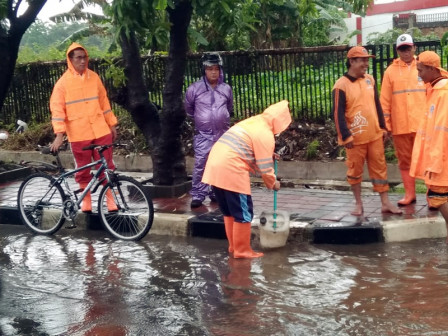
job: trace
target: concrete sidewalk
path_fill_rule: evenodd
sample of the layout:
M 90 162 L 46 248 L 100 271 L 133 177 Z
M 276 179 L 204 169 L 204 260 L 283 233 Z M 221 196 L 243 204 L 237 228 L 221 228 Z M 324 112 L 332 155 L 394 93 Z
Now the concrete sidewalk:
M 382 214 L 379 195 L 371 192 L 363 191 L 363 198 L 365 215 L 363 219 L 349 215 L 354 205 L 353 197 L 351 191 L 322 190 L 317 188 L 300 186 L 293 188 L 282 188 L 277 194 L 277 208 L 288 212 L 290 216 L 290 227 L 289 242 L 310 241 L 316 243 L 362 243 L 403 241 L 424 238 L 441 238 L 447 235 L 444 221 L 437 211 L 432 211 L 427 208 L 425 195 L 418 195 L 417 203 L 403 207 L 404 215 Z M 149 234 L 196 236 L 215 238 L 226 238 L 221 214 L 216 204 L 207 200 L 201 208 L 190 209 L 191 198 L 187 193 L 177 198 L 153 198 L 155 213 L 153 226 Z M 16 195 L 21 181 L 0 184 L 0 224 L 21 224 L 18 212 Z M 253 223 L 253 232 L 257 235 L 260 212 L 273 210 L 273 192 L 261 187 L 254 186 L 252 190 L 255 216 Z M 81 213 L 76 218 L 77 229 L 85 229 L 99 226 L 99 220 L 95 214 L 88 216 Z M 123 173 L 123 175 L 131 175 L 138 180 L 148 180 L 149 173 Z M 402 195 L 389 194 L 391 201 L 395 203 Z M 98 192 L 92 196 L 94 207 Z M 290 180 L 289 186 L 293 186 Z

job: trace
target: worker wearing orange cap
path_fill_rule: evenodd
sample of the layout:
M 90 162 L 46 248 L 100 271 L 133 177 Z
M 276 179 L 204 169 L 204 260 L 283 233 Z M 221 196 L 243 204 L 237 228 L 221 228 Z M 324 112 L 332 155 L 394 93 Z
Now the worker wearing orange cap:
M 448 164 L 447 160 L 448 154 L 448 72 L 441 67 L 440 57 L 434 51 L 425 51 L 418 55 L 417 62 L 417 67 L 419 75 L 428 86 L 426 102 L 425 115 L 418 129 L 412 154 L 412 159 L 410 171 L 411 176 L 418 178 L 423 179 L 428 189 L 427 193 L 428 205 L 433 208 L 438 208 L 445 220 L 448 228 Z
M 411 155 L 417 128 L 420 121 L 423 117 L 423 113 L 426 99 L 426 86 L 418 75 L 415 56 L 415 46 L 412 37 L 408 34 L 402 34 L 397 38 L 396 49 L 399 56 L 385 71 L 382 82 L 380 99 L 388 132 L 392 134 L 396 154 L 405 192 L 404 198 L 398 201 L 398 206 L 404 206 L 416 202 L 415 179 L 409 173 L 411 161 Z
M 386 134 L 386 128 L 381 106 L 373 77 L 366 73 L 370 58 L 374 57 L 364 47 L 358 46 L 350 49 L 347 55 L 347 65 L 348 71 L 334 85 L 332 94 L 333 98 L 334 116 L 338 137 L 338 144 L 345 146 L 347 157 L 346 163 L 348 168 L 347 179 L 352 189 L 355 199 L 356 205 L 351 214 L 357 216 L 363 216 L 363 207 L 361 195 L 361 186 L 364 164 L 366 159 L 374 191 L 379 192 L 382 205 L 382 212 L 387 212 L 401 214 L 401 210 L 391 204 L 387 193 L 389 189 L 387 178 L 387 168 L 384 153 L 383 138 Z
M 52 151 L 57 151 L 63 142 L 63 136 L 66 134 L 74 156 L 76 167 L 80 167 L 92 162 L 92 159 L 100 159 L 96 151 L 81 149 L 91 144 L 111 144 L 115 139 L 117 134 L 116 130 L 117 120 L 111 108 L 106 91 L 99 76 L 88 68 L 88 54 L 85 48 L 77 43 L 72 43 L 66 52 L 68 68 L 55 85 L 50 99 L 51 121 L 56 137 L 50 147 Z M 90 170 L 86 169 L 76 173 L 75 178 L 82 190 L 87 186 L 91 179 Z M 82 211 L 91 212 L 92 208 L 90 191 L 85 197 L 82 204 Z M 112 157 L 112 147 L 103 152 L 110 169 L 115 169 Z M 113 202 L 112 194 L 107 199 L 109 210 L 116 210 L 116 206 Z
M 254 258 L 263 256 L 263 253 L 254 252 L 250 246 L 251 228 L 251 223 L 253 216 L 253 209 L 250 182 L 250 174 L 260 173 L 267 188 L 279 190 L 280 184 L 275 175 L 273 158 L 275 146 L 274 136 L 284 131 L 292 121 L 287 101 L 282 101 L 269 107 L 261 114 L 242 121 L 232 127 L 222 135 L 212 148 L 208 158 L 203 176 L 202 182 L 211 185 L 217 199 L 220 209 L 224 216 L 225 231 L 229 242 L 229 252 L 233 254 L 233 258 Z

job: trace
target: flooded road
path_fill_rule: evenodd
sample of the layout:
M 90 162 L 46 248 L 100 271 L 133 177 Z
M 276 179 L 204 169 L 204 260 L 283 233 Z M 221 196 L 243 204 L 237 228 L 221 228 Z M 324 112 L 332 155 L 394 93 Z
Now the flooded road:
M 112 240 L 103 232 L 65 232 L 49 237 L 30 234 L 24 227 L 0 225 L 0 335 L 241 335 L 357 335 L 387 336 L 406 335 L 448 335 L 448 249 L 444 239 L 422 240 L 404 243 L 357 245 L 311 245 L 306 243 L 288 246 L 278 250 L 267 252 L 263 258 L 252 260 L 229 259 L 226 252 L 227 244 L 224 240 L 159 236 L 148 236 L 143 242 L 135 243 Z

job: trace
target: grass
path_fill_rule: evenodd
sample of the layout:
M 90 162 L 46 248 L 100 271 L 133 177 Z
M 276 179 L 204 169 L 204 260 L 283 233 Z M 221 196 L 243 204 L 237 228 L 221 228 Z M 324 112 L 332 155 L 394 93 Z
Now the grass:
M 426 186 L 424 182 L 420 180 L 416 180 L 416 193 L 419 194 L 426 194 L 426 190 L 427 192 Z M 405 190 L 402 183 L 398 185 L 390 188 L 390 192 L 397 193 L 405 193 Z
M 309 143 L 306 149 L 305 157 L 307 160 L 311 160 L 317 157 L 318 153 L 318 150 L 320 146 L 319 140 L 316 139 Z

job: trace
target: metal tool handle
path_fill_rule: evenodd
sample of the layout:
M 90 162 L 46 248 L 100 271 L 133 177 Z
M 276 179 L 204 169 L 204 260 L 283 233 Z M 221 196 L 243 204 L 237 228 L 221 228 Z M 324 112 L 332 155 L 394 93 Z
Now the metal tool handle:
M 274 189 L 274 196 L 273 213 L 273 220 L 274 218 L 273 224 L 273 228 L 276 229 L 277 227 L 276 218 L 277 216 L 276 212 L 277 208 L 277 190 Z M 274 169 L 275 177 L 277 178 L 278 161 L 274 159 Z

